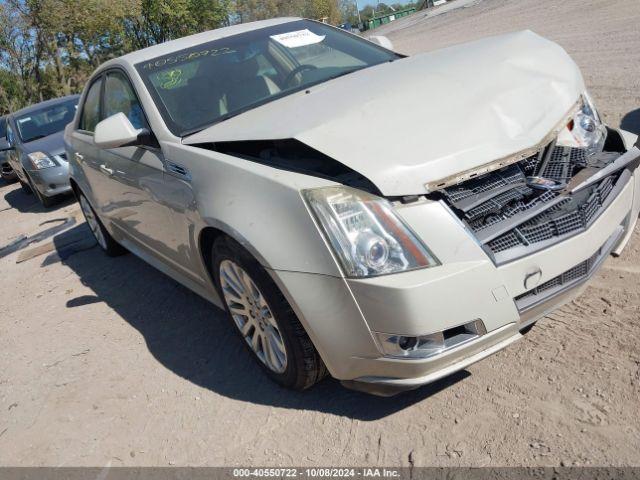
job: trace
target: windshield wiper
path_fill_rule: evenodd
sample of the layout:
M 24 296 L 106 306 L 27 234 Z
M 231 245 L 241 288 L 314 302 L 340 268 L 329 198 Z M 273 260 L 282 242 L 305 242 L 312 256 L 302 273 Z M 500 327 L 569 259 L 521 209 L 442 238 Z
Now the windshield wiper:
M 318 83 L 321 83 L 335 79 L 342 77 L 363 69 L 367 68 L 369 67 L 358 67 L 348 70 L 344 71 L 340 73 L 330 76 L 325 79 L 322 80 Z

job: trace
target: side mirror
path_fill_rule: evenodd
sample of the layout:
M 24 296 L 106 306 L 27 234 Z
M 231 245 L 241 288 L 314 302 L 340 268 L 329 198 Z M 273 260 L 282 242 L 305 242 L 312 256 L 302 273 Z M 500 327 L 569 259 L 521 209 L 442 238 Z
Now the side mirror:
M 125 114 L 121 112 L 119 112 L 98 123 L 95 129 L 94 138 L 95 145 L 101 148 L 108 149 L 136 145 L 140 143 L 140 137 L 149 133 L 147 129 L 135 129 Z
M 385 36 L 372 36 L 368 38 L 371 42 L 378 45 L 379 46 L 388 50 L 392 50 L 393 52 L 394 47 L 393 43 Z
M 0 152 L 5 152 L 11 150 L 13 150 L 13 145 L 12 147 L 6 139 L 7 138 L 0 138 Z

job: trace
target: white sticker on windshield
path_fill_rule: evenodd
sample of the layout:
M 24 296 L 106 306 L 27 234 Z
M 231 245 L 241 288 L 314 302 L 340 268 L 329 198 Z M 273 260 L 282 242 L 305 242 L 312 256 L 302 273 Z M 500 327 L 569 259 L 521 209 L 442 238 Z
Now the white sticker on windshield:
M 303 30 L 270 36 L 271 38 L 284 46 L 288 48 L 294 48 L 321 43 L 325 38 L 325 36 L 321 36 L 314 33 L 307 29 Z

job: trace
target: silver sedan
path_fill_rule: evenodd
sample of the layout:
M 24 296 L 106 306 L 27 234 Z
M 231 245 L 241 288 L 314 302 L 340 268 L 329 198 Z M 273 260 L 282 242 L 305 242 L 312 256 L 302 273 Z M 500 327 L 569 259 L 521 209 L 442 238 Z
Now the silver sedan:
M 28 193 L 34 193 L 42 205 L 51 207 L 62 194 L 70 193 L 69 172 L 63 137 L 64 127 L 74 119 L 79 98 L 78 94 L 39 103 L 15 112 L 6 117 L 6 131 L 0 150 L 5 152 L 6 160 L 20 182 L 24 191 Z
M 640 176 L 635 135 L 603 125 L 578 69 L 562 48 L 530 32 L 518 32 L 411 57 L 392 52 L 389 40 L 378 37 L 369 41 L 320 23 L 298 19 L 278 19 L 223 28 L 155 46 L 110 61 L 98 68 L 85 88 L 75 120 L 65 131 L 71 183 L 97 241 L 110 256 L 129 250 L 225 310 L 244 344 L 270 377 L 285 387 L 306 389 L 328 373 L 350 387 L 384 395 L 415 388 L 464 368 L 517 341 L 536 320 L 574 298 L 610 253 L 619 254 L 630 238 L 640 210 Z

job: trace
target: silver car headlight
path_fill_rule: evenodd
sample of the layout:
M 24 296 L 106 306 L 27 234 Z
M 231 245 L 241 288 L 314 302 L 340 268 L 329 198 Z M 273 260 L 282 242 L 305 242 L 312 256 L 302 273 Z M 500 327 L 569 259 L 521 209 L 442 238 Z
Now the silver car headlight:
M 581 108 L 567 126 L 564 133 L 559 136 L 558 145 L 587 149 L 587 156 L 602 151 L 606 138 L 606 129 L 599 116 L 590 96 L 585 92 L 582 96 Z
M 415 236 L 395 213 L 391 204 L 386 200 L 352 188 L 340 186 L 307 190 L 302 192 L 304 198 L 339 260 L 346 276 L 360 278 L 396 273 L 439 265 L 438 261 L 425 245 Z
M 28 154 L 28 157 L 34 167 L 39 170 L 47 168 L 56 167 L 57 165 L 46 153 L 38 151 Z

